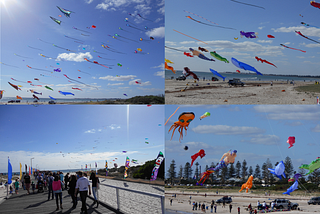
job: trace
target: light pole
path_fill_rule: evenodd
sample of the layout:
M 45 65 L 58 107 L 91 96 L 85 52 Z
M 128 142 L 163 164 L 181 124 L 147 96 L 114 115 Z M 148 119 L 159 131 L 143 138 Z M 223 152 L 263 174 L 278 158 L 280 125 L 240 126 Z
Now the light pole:
M 31 168 L 30 171 L 32 168 L 32 159 L 35 159 L 33 158 L 35 157 L 31 158 Z M 31 174 L 32 176 L 32 172 L 30 172 Z

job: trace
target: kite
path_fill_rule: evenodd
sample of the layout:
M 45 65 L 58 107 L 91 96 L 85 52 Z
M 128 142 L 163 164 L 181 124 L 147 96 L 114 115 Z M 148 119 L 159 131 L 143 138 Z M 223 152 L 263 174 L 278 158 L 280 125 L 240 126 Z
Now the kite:
M 211 21 L 201 16 L 191 12 L 189 12 L 185 10 L 183 11 L 186 12 L 190 14 L 195 15 L 213 24 L 218 25 L 218 24 Z
M 209 26 L 217 27 L 222 28 L 235 30 L 237 29 L 226 27 L 220 26 L 216 24 L 217 25 L 213 25 L 202 22 L 195 19 L 190 16 L 185 16 L 188 18 L 198 23 L 203 24 Z
M 12 80 L 23 83 L 33 83 L 31 81 L 27 81 L 27 82 L 14 79 L 15 78 L 11 78 Z
M 50 18 L 58 24 L 60 25 L 61 23 L 61 21 L 54 18 L 50 16 Z
M 22 97 L 21 97 L 17 95 L 16 98 L 17 99 L 23 100 L 22 99 Z
M 160 167 L 162 162 L 163 162 L 164 158 L 163 153 L 160 151 L 156 159 L 153 170 L 152 171 L 150 180 L 152 181 L 156 180 L 158 173 Z
M 129 96 L 127 94 L 123 94 L 125 96 Z
M 127 38 L 128 37 L 121 36 L 118 34 L 114 34 L 115 36 L 123 38 L 131 41 L 138 42 L 138 41 Z
M 59 92 L 59 93 L 66 96 L 67 95 L 73 95 L 74 97 L 74 94 L 70 92 L 57 91 Z
M 82 92 L 82 89 L 78 88 L 71 87 L 73 88 L 71 89 L 77 90 L 81 90 Z
M 56 99 L 50 96 L 48 97 L 51 99 L 56 100 Z
M 97 26 L 93 25 L 90 27 L 95 29 L 96 27 Z
M 176 73 L 173 67 L 168 65 L 166 61 L 165 63 L 165 69 L 170 70 L 175 74 Z
M 52 44 L 53 46 L 58 48 L 66 50 L 72 52 L 76 52 L 76 51 L 68 49 L 58 46 L 54 44 Z
M 122 64 L 118 63 L 117 64 L 118 66 L 122 67 Z
M 206 170 L 205 172 L 201 173 L 201 177 L 199 181 L 195 184 L 198 185 L 202 185 L 209 176 L 211 174 L 216 171 L 218 171 L 223 168 L 226 167 L 230 163 L 234 163 L 235 158 L 236 156 L 237 150 L 236 150 L 231 151 L 230 149 L 230 151 L 224 154 L 223 155 L 220 160 L 216 167 L 212 167 Z M 231 159 L 232 160 L 228 162 L 229 159 Z
M 263 7 L 251 4 L 241 2 L 234 0 L 229 0 L 240 4 L 242 4 L 255 7 L 263 9 L 266 9 Z
M 295 142 L 295 137 L 293 136 L 289 136 L 291 137 L 288 137 L 287 143 L 291 146 L 287 147 L 289 148 L 293 147 L 293 145 Z
M 14 53 L 14 55 L 22 58 L 32 59 L 32 58 L 21 56 L 17 54 Z
M 74 38 L 64 35 L 65 37 L 71 39 L 76 40 L 81 42 L 85 42 L 84 41 Z
M 318 159 L 312 161 L 309 165 L 307 164 L 303 164 L 298 168 L 306 169 L 310 171 L 305 175 L 307 175 L 311 174 L 314 170 L 320 168 L 320 157 L 316 158 Z
M 210 59 L 203 55 L 202 53 L 191 48 L 188 49 L 194 54 L 192 55 L 195 55 L 199 57 L 199 58 L 210 61 L 216 61 L 214 59 Z
M 307 52 L 302 50 L 289 47 L 282 44 L 279 44 L 282 46 L 286 48 L 287 48 L 300 51 L 306 53 L 304 52 Z
M 240 31 L 240 33 L 241 39 L 244 35 L 246 38 L 258 38 L 257 35 L 259 34 L 256 32 L 248 32 Z
M 285 179 L 286 177 L 286 176 L 284 172 L 285 170 L 285 166 L 283 162 L 284 161 L 280 161 L 274 169 L 268 168 L 268 169 L 270 172 L 271 173 L 275 175 L 280 179 L 282 179 L 281 174 Z
M 21 90 L 18 86 L 13 84 L 9 82 L 8 82 L 11 86 L 17 90 Z
M 253 182 L 252 184 L 253 178 L 252 174 L 248 179 L 247 182 L 242 185 L 240 190 L 238 191 L 240 192 L 245 188 L 246 189 L 246 193 L 248 193 L 248 190 L 252 188 Z
M 292 178 L 288 179 L 288 182 L 293 182 L 294 180 L 295 179 Z
M 154 40 L 154 37 L 150 37 L 151 40 Z
M 196 40 L 208 45 L 207 43 L 193 37 L 187 35 L 178 31 L 173 29 L 175 32 L 179 33 L 188 37 Z
M 97 88 L 97 87 L 89 85 L 86 84 L 80 81 L 76 80 L 73 79 L 68 77 L 68 76 L 64 74 L 65 77 L 70 80 L 74 82 L 75 82 L 85 85 L 89 87 L 92 87 Z
M 237 69 L 236 72 L 240 73 L 239 69 L 238 71 Z
M 71 11 L 69 11 L 60 7 L 57 6 L 57 7 L 65 16 L 70 18 Z
M 135 81 L 136 84 L 141 84 L 141 82 Z
M 143 30 L 143 29 L 138 28 L 130 25 L 128 24 L 125 25 L 134 29 L 141 30 Z M 149 29 L 146 27 L 145 27 L 144 29 L 145 30 Z
M 320 3 L 314 2 L 316 1 L 311 1 L 310 4 L 311 5 L 314 7 L 319 8 L 320 10 Z
M 218 76 L 222 78 L 223 78 L 224 81 L 226 77 L 222 76 L 221 74 L 214 70 L 210 68 L 210 70 L 213 74 Z
M 174 123 L 170 128 L 168 132 L 169 132 L 173 129 L 172 135 L 171 137 L 171 141 L 172 139 L 175 131 L 178 127 L 178 132 L 180 133 L 179 142 L 183 139 L 183 128 L 187 134 L 187 129 L 191 121 L 195 118 L 195 114 L 192 112 L 184 112 L 180 114 L 178 118 L 179 120 L 175 122 Z
M 317 43 L 320 44 L 320 42 L 314 40 L 309 38 L 310 37 L 308 37 L 304 35 L 299 31 L 295 31 L 296 33 L 305 38 L 309 40 Z
M 294 177 L 295 181 L 293 185 L 287 189 L 287 191 L 282 194 L 286 194 L 290 195 L 290 193 L 297 189 L 298 189 L 298 179 L 302 177 L 302 175 L 298 173 L 294 175 Z
M 230 62 L 225 58 L 222 57 L 214 51 L 209 53 L 211 54 L 209 55 L 211 55 L 217 59 L 221 61 L 225 61 L 223 62 L 228 63 Z
M 125 166 L 124 179 L 128 176 L 127 171 L 129 167 L 130 161 L 130 160 L 127 156 L 126 159 Z
M 234 58 L 231 58 L 232 63 L 237 67 L 242 69 L 256 72 L 258 75 L 263 75 L 259 72 L 253 67 L 249 65 L 239 61 Z
M 42 95 L 42 93 L 37 92 L 33 90 L 30 90 L 31 93 L 38 94 Z
M 256 56 L 255 58 L 257 61 L 261 61 L 261 63 L 265 62 L 265 63 L 275 66 L 273 67 L 278 67 L 276 66 L 272 63 L 271 63 L 266 60 L 260 58 Z
M 210 52 L 206 49 L 201 47 L 198 47 L 198 51 L 199 50 L 203 52 Z
M 307 26 L 312 27 L 319 28 L 319 27 L 307 24 L 308 23 L 301 22 L 301 24 Z
M 54 58 L 46 56 L 40 53 L 39 55 L 46 58 L 52 59 L 56 59 L 58 58 Z
M 238 40 L 238 37 L 234 37 L 235 40 Z
M 48 86 L 45 86 L 45 88 L 46 88 L 53 91 L 53 89 Z
M 193 57 L 190 53 L 184 52 L 184 56 L 185 55 L 188 57 Z
M 55 72 L 61 72 L 61 68 L 56 68 L 58 69 L 54 69 Z
M 38 50 L 43 51 L 42 49 L 34 48 L 36 47 L 27 46 L 30 48 Z
M 201 121 L 203 119 L 210 116 L 211 114 L 209 112 L 205 112 L 200 118 Z
M 100 56 L 98 56 L 99 58 L 107 60 L 113 60 L 115 59 L 104 58 Z
M 174 64 L 173 62 L 167 59 L 165 59 L 165 62 L 169 63 Z
M 37 97 L 37 96 L 33 94 L 33 99 L 41 100 Z
M 275 37 L 271 35 L 267 35 L 268 38 L 275 38 Z
M 100 65 L 104 67 L 109 68 L 108 66 L 101 64 L 96 61 L 93 61 L 93 62 L 89 60 L 86 58 L 83 59 L 87 61 L 88 61 L 88 62 Z
M 188 150 L 188 146 L 186 146 L 185 145 L 184 150 Z
M 73 27 L 73 29 L 84 32 L 91 34 L 91 33 L 87 31 L 81 30 L 75 27 Z
M 4 90 L 0 90 L 0 99 L 2 99 Z
M 184 67 L 183 75 L 184 73 L 186 77 L 190 76 L 190 75 L 195 79 L 199 81 L 199 79 L 195 73 L 191 72 L 189 68 L 188 67 Z
M 10 65 L 0 62 L 2 64 L 7 66 L 19 68 L 19 67 L 11 65 Z
M 202 149 L 201 148 L 198 152 L 191 156 L 191 160 L 192 159 L 190 167 L 192 167 L 192 166 L 194 162 L 197 158 L 198 157 L 199 157 L 200 155 L 201 159 L 206 155 L 204 150 Z
M 120 30 L 127 32 L 132 34 L 132 32 L 122 29 L 124 28 L 119 27 Z
M 148 19 L 147 19 L 143 17 L 139 14 L 137 14 L 140 18 L 153 22 L 152 20 Z
M 123 151 L 121 152 L 126 153 L 128 151 Z

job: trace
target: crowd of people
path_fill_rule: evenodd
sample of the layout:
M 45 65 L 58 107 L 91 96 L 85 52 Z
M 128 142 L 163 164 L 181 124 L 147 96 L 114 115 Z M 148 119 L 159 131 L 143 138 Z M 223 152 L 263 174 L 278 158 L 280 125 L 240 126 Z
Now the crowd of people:
M 63 191 L 67 191 L 70 196 L 71 196 L 73 205 L 71 209 L 76 209 L 78 201 L 78 194 L 82 203 L 81 210 L 82 213 L 88 213 L 86 203 L 87 196 L 92 192 L 94 199 L 93 205 L 99 206 L 98 195 L 99 183 L 100 183 L 99 179 L 93 171 L 88 179 L 88 174 L 80 171 L 75 174 L 70 175 L 68 172 L 65 176 L 62 172 L 34 172 L 34 180 L 28 173 L 24 173 L 21 180 L 17 179 L 10 186 L 10 194 L 13 194 L 13 188 L 16 194 L 19 194 L 20 182 L 22 188 L 27 191 L 27 195 L 36 193 L 35 190 L 39 193 L 44 192 L 44 190 L 48 190 L 48 201 L 56 199 L 56 211 L 63 209 L 62 202 L 63 204 L 62 197 Z M 92 187 L 90 187 L 89 179 L 92 181 Z

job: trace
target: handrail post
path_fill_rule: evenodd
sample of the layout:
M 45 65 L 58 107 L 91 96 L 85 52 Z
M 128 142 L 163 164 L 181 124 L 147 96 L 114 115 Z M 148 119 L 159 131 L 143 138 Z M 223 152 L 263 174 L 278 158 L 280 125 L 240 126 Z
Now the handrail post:
M 119 190 L 120 189 L 116 188 L 116 192 L 117 202 L 117 210 L 120 211 L 120 203 L 119 194 Z
M 161 196 L 161 206 L 162 214 L 165 214 L 165 203 L 164 205 L 165 201 L 165 197 L 163 196 Z

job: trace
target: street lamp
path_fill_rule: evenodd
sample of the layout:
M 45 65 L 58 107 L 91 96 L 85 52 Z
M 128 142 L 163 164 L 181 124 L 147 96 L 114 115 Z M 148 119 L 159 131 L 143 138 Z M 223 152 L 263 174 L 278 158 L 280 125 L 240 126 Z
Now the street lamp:
M 33 158 L 35 157 L 31 158 L 31 170 L 32 168 L 32 159 L 35 159 Z M 31 174 L 32 176 L 32 171 Z

